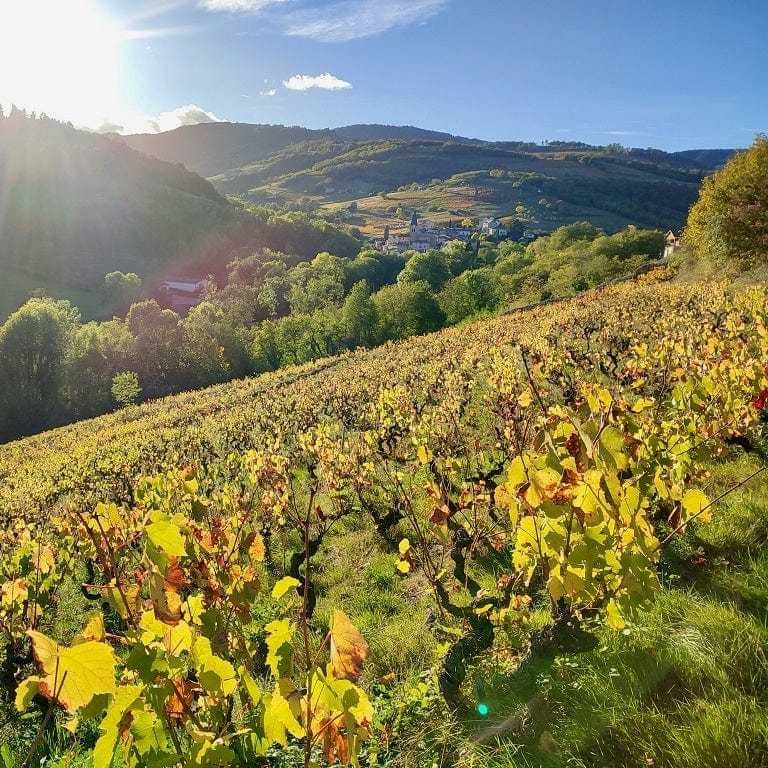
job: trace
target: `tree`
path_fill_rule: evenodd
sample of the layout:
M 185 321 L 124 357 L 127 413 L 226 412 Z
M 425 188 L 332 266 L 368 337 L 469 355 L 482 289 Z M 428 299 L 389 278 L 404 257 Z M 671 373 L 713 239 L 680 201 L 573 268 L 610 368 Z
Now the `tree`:
M 11 315 L 0 330 L 0 364 L 3 374 L 0 380 L 0 402 L 3 418 L 2 437 L 11 438 L 39 431 L 62 419 L 62 385 L 66 364 L 66 359 L 73 331 L 79 320 L 79 314 L 65 301 L 58 302 L 48 298 L 33 298 Z
M 491 267 L 485 267 L 477 270 L 467 271 L 449 281 L 437 297 L 438 303 L 446 315 L 448 324 L 455 324 L 476 313 L 483 311 L 496 309 L 501 300 L 501 290 L 498 278 Z
M 112 311 L 121 315 L 125 314 L 131 305 L 140 299 L 142 291 L 142 283 L 140 277 L 135 273 L 125 273 L 118 271 L 113 271 L 105 275 L 102 292 L 106 306 Z
M 138 375 L 133 371 L 125 371 L 115 375 L 112 381 L 111 392 L 115 400 L 119 407 L 135 404 L 141 393 L 141 388 L 139 384 Z
M 352 348 L 359 346 L 371 346 L 375 344 L 378 338 L 378 328 L 379 318 L 377 309 L 371 298 L 371 291 L 366 281 L 360 281 L 353 286 L 348 295 L 343 306 L 343 318 L 348 347 Z
M 720 171 L 705 179 L 697 201 L 690 211 L 685 232 L 685 241 L 693 247 L 698 256 L 719 264 L 728 260 L 737 260 L 749 265 L 768 261 L 768 137 L 759 134 L 749 149 L 735 155 Z
M 406 338 L 410 336 L 432 332 L 441 329 L 445 323 L 446 317 L 431 291 L 428 283 L 422 282 L 412 283 L 408 282 L 384 287 L 372 297 L 380 317 L 383 334 L 386 338 L 393 339 Z
M 344 293 L 344 260 L 325 252 L 317 255 L 309 264 L 303 263 L 291 270 L 289 278 L 292 285 L 289 294 L 289 300 L 292 314 L 310 314 L 316 310 L 340 303 Z
M 415 252 L 408 260 L 397 278 L 397 283 L 413 283 L 423 281 L 427 282 L 433 291 L 439 291 L 442 287 L 451 277 L 451 272 L 448 265 L 446 256 L 439 251 L 430 249 L 424 252 Z
M 180 375 L 180 360 L 181 336 L 179 326 L 179 315 L 168 309 L 163 309 L 152 299 L 132 305 L 126 318 L 126 326 L 134 337 L 133 363 L 132 368 L 137 371 L 142 388 L 147 397 L 151 398 L 163 396 L 184 387 Z
M 277 370 L 282 362 L 281 353 L 278 342 L 278 321 L 271 321 L 267 320 L 259 324 L 254 334 L 251 350 L 252 363 L 255 373 L 261 373 Z
M 394 283 L 405 264 L 405 257 L 401 254 L 394 253 L 390 254 L 383 253 L 373 250 L 362 250 L 354 260 L 347 262 L 345 270 L 345 286 L 348 291 L 353 285 L 362 280 L 366 281 L 373 290 L 377 290 L 385 285 Z
M 102 323 L 91 322 L 76 328 L 72 335 L 64 379 L 64 396 L 67 403 L 67 418 L 77 420 L 99 415 L 113 408 L 111 389 L 113 377 L 118 371 L 125 370 L 129 364 L 133 339 L 122 320 L 116 319 Z
M 181 354 L 190 387 L 200 387 L 241 377 L 251 372 L 251 361 L 249 352 L 250 342 L 249 333 L 243 324 L 235 324 L 222 306 L 209 301 L 204 301 L 190 311 L 187 317 L 179 323 L 179 327 L 182 333 Z

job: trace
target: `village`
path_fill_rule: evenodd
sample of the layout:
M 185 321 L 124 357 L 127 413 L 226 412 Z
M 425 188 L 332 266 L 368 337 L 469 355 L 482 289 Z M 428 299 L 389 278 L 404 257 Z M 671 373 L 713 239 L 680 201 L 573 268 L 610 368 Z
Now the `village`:
M 390 234 L 389 227 L 385 228 L 384 237 L 374 239 L 374 245 L 379 251 L 389 254 L 395 254 L 411 251 L 424 252 L 431 249 L 439 249 L 448 242 L 456 240 L 469 241 L 474 233 L 478 233 L 502 240 L 508 236 L 509 230 L 499 219 L 492 217 L 481 218 L 476 227 L 455 226 L 441 226 L 428 219 L 419 219 L 415 210 L 411 219 L 409 231 L 405 233 L 395 234 Z M 536 236 L 531 233 L 525 233 L 531 239 Z

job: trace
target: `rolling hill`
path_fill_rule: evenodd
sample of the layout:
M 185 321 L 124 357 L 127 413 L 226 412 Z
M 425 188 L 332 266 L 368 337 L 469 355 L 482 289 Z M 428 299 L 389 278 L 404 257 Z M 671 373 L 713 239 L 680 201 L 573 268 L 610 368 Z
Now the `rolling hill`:
M 148 157 L 132 149 L 119 139 L 82 132 L 48 119 L 33 120 L 19 115 L 0 120 L 0 263 L 3 269 L 3 287 L 0 293 L 0 315 L 6 315 L 24 301 L 33 289 L 73 299 L 88 314 L 98 306 L 96 293 L 107 271 L 137 272 L 147 284 L 185 260 L 207 237 L 237 220 L 233 207 L 209 182 L 179 165 Z
M 165 160 L 180 162 L 209 178 L 222 193 L 240 195 L 260 204 L 326 206 L 331 214 L 355 201 L 359 214 L 352 222 L 368 234 L 380 234 L 382 227 L 402 225 L 392 214 L 405 204 L 437 220 L 488 215 L 515 217 L 526 225 L 549 230 L 566 223 L 586 219 L 613 232 L 629 224 L 648 227 L 677 228 L 682 225 L 703 177 L 728 159 L 730 150 L 693 150 L 673 154 L 651 149 L 627 149 L 617 146 L 597 147 L 577 142 L 557 142 L 541 145 L 525 142 L 488 142 L 415 128 L 378 125 L 358 125 L 315 131 L 293 127 L 220 123 L 184 127 L 164 134 L 128 136 L 126 141 L 132 147 Z

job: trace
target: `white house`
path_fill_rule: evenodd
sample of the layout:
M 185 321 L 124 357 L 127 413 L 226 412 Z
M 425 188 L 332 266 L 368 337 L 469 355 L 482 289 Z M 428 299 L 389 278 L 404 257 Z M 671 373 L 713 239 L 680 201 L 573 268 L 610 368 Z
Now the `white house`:
M 484 217 L 480 222 L 480 231 L 484 234 L 497 238 L 502 238 L 508 236 L 508 229 L 497 219 L 493 217 Z
M 207 279 L 192 279 L 176 278 L 165 281 L 159 289 L 166 295 L 167 302 L 171 309 L 184 316 L 193 307 L 201 303 L 203 291 L 213 284 Z
M 678 236 L 671 230 L 666 233 L 665 237 L 664 258 L 667 258 L 673 255 L 676 250 L 682 245 L 682 238 Z

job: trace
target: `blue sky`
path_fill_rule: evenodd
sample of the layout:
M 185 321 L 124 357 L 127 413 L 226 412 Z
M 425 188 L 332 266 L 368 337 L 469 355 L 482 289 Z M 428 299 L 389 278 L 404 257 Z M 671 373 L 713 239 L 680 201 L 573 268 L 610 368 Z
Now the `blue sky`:
M 16 50 L 0 43 L 0 104 L 13 101 L 93 127 L 122 126 L 123 131 L 168 129 L 182 123 L 213 119 L 322 127 L 371 122 L 417 126 L 491 140 L 575 140 L 667 149 L 748 146 L 757 132 L 768 132 L 768 8 L 766 0 L 613 0 L 182 0 L 1 0 L 0 27 L 19 43 Z M 74 10 L 64 18 L 61 5 Z

